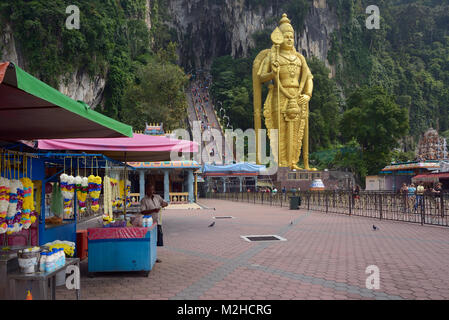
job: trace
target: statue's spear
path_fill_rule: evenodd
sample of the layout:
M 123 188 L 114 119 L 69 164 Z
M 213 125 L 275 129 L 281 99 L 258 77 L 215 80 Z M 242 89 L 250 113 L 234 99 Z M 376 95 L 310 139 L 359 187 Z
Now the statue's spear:
M 284 40 L 283 35 L 279 28 L 277 26 L 271 35 L 271 39 L 276 49 L 276 57 L 274 65 L 277 67 L 277 104 L 278 110 L 277 114 L 278 130 L 278 166 L 280 166 L 281 152 L 280 148 L 281 142 L 280 131 L 281 133 L 280 122 L 281 124 L 280 119 L 281 114 L 280 109 L 280 86 L 279 71 L 280 73 L 279 55 L 280 45 L 282 44 Z

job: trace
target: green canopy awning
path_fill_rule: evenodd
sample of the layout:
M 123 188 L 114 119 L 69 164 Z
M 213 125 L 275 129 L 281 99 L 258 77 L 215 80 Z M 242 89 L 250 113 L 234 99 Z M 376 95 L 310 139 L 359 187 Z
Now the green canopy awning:
M 96 138 L 133 137 L 132 127 L 117 121 L 93 110 L 82 101 L 75 101 L 39 80 L 12 63 L 8 62 L 0 63 L 0 140 L 15 140 L 82 138 Z

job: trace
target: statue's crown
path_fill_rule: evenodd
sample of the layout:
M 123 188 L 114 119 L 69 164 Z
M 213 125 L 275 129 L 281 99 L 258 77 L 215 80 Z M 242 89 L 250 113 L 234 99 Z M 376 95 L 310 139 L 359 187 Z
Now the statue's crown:
M 289 23 L 292 22 L 288 18 L 286 13 L 284 13 L 279 23 L 279 27 L 283 34 L 284 33 L 290 31 L 290 32 L 294 32 L 292 25 Z

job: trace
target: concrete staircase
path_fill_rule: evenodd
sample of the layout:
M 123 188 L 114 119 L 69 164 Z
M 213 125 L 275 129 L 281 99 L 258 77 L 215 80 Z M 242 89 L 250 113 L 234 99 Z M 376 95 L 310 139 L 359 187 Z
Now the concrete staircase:
M 188 110 L 188 121 L 191 129 L 193 130 L 193 122 L 197 121 L 201 122 L 201 129 L 202 135 L 210 129 L 216 129 L 219 133 L 219 137 L 215 137 L 215 139 L 211 141 L 204 141 L 201 143 L 202 153 L 202 161 L 211 164 L 223 164 L 224 154 L 231 154 L 231 150 L 229 146 L 225 145 L 224 132 L 221 126 L 209 94 L 210 82 L 205 76 L 191 81 L 187 91 Z M 217 143 L 218 138 L 222 141 L 222 147 L 221 149 Z

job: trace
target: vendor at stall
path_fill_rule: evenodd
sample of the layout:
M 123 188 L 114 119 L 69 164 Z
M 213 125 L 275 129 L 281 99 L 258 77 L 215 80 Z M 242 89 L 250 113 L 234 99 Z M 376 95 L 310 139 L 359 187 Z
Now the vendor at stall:
M 157 223 L 157 246 L 163 246 L 163 238 L 161 213 L 161 209 L 168 206 L 168 203 L 164 201 L 162 197 L 155 193 L 155 188 L 153 184 L 147 183 L 145 187 L 145 197 L 140 201 L 141 207 L 141 215 L 152 215 L 153 221 Z M 158 258 L 155 262 L 161 262 Z

